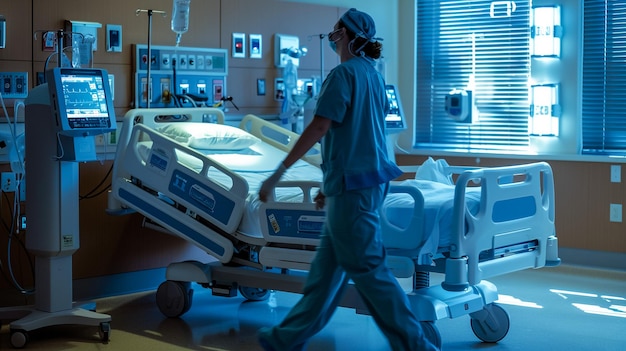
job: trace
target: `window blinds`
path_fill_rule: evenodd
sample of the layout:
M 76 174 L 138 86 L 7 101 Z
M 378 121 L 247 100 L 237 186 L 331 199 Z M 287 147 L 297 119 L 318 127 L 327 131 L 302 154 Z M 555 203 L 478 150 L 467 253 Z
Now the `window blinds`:
M 415 143 L 416 148 L 453 151 L 518 152 L 526 150 L 529 144 L 528 134 L 530 57 L 529 48 L 530 26 L 530 1 L 443 0 L 418 0 L 417 5 L 416 61 L 417 65 Z M 473 114 L 477 121 L 471 124 L 459 123 L 448 117 L 444 107 L 445 97 L 452 89 L 464 89 L 472 91 L 475 103 Z
M 626 2 L 619 0 L 584 0 L 583 83 L 582 110 L 583 139 L 581 152 L 589 154 L 626 155 Z

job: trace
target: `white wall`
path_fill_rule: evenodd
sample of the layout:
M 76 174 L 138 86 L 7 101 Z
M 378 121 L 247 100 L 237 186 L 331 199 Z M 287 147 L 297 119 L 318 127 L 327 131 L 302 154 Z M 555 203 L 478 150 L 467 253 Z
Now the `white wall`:
M 376 24 L 377 36 L 383 38 L 383 54 L 386 64 L 386 79 L 389 84 L 398 84 L 399 67 L 401 67 L 399 63 L 398 36 L 399 36 L 398 13 L 398 7 L 399 3 L 414 3 L 410 0 L 281 0 L 283 1 L 298 2 L 349 8 L 353 7 L 361 11 L 368 13 L 374 20 Z M 333 28 L 328 28 L 329 33 Z
M 401 138 L 402 149 L 410 149 L 413 144 L 413 122 L 415 114 L 414 108 L 415 94 L 415 40 L 416 26 L 415 17 L 416 5 L 415 0 L 282 0 L 287 1 L 311 3 L 349 8 L 354 7 L 371 15 L 376 23 L 378 36 L 383 38 L 383 55 L 385 60 L 386 70 L 385 76 L 387 83 L 397 85 L 406 117 L 408 128 L 402 134 L 389 136 L 393 138 Z

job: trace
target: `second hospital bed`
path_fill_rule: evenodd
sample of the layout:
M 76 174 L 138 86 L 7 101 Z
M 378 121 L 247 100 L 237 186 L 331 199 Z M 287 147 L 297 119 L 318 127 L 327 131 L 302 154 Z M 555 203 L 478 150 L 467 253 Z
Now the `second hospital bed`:
M 238 291 L 249 300 L 263 299 L 269 290 L 301 292 L 309 265 L 314 257 L 324 219 L 324 210 L 316 210 L 312 200 L 320 185 L 321 177 L 319 148 L 314 148 L 284 175 L 271 201 L 261 204 L 256 195 L 262 181 L 272 174 L 297 138 L 296 134 L 252 115 L 245 116 L 238 128 L 224 125 L 224 115 L 220 109 L 195 108 L 191 109 L 135 109 L 126 114 L 118 140 L 108 212 L 112 214 L 140 212 L 148 224 L 194 243 L 216 259 L 207 263 L 194 261 L 172 263 L 166 268 L 166 281 L 157 289 L 157 305 L 167 317 L 183 315 L 191 306 L 192 294 L 191 281 L 210 289 L 215 295 L 235 296 Z M 508 333 L 509 315 L 495 302 L 498 298 L 497 287 L 485 279 L 497 275 L 559 263 L 554 225 L 554 193 L 551 167 L 542 162 L 507 167 L 477 168 L 448 167 L 437 179 L 413 179 L 393 182 L 381 212 L 384 244 L 388 252 L 388 264 L 397 278 L 413 278 L 412 290 L 407 292 L 412 307 L 419 319 L 427 321 L 470 315 L 472 329 L 478 338 L 487 342 L 497 342 Z M 368 313 L 354 288 L 347 290 L 341 305 Z M 443 283 L 431 286 L 428 279 L 431 272 L 443 274 Z

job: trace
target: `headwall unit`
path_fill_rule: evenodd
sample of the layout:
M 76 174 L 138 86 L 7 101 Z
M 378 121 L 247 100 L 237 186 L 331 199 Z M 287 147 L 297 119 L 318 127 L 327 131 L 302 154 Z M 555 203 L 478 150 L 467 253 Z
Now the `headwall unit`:
M 134 88 L 134 107 L 139 108 L 152 107 L 156 108 L 169 107 L 177 107 L 177 103 L 187 107 L 194 106 L 185 96 L 201 97 L 202 103 L 210 106 L 221 101 L 226 95 L 226 79 L 228 72 L 228 53 L 227 49 L 165 46 L 151 46 L 151 52 L 150 66 L 148 66 L 148 46 L 136 43 L 134 53 L 135 77 Z M 151 83 L 147 85 L 149 74 Z M 148 107 L 148 99 L 150 99 L 150 103 Z

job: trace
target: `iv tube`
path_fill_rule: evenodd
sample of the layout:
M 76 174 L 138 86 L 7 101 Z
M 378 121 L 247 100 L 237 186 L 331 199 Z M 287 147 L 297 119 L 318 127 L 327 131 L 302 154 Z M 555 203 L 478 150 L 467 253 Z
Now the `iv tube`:
M 171 30 L 177 34 L 176 41 L 176 46 L 180 46 L 179 45 L 182 35 L 188 31 L 189 23 L 189 14 L 190 0 L 173 0 L 173 4 L 171 24 Z

